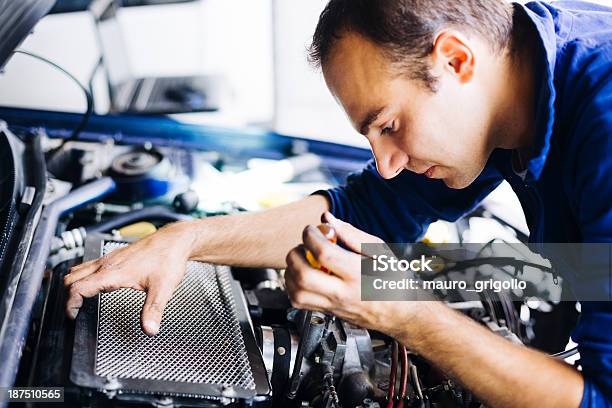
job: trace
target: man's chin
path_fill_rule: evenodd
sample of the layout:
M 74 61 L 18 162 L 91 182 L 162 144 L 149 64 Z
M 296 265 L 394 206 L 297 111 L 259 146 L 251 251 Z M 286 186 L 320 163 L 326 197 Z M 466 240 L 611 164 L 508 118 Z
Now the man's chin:
M 452 189 L 463 189 L 469 186 L 475 181 L 476 177 L 472 178 L 457 176 L 453 177 L 447 177 L 442 179 L 442 180 L 446 186 Z

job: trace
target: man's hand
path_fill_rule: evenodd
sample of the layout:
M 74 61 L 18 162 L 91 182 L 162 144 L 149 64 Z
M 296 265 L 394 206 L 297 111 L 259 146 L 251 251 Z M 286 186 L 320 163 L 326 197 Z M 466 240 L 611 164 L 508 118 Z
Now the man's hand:
M 283 267 L 285 254 L 298 242 L 301 226 L 316 221 L 329 207 L 327 199 L 319 194 L 270 210 L 227 216 L 209 217 L 199 220 L 170 224 L 156 233 L 129 246 L 112 252 L 108 256 L 74 267 L 65 279 L 65 284 L 70 287 L 67 312 L 71 319 L 75 317 L 85 297 L 91 297 L 101 292 L 125 287 L 146 291 L 147 297 L 141 316 L 143 330 L 151 336 L 158 332 L 164 308 L 184 275 L 187 260 L 194 260 L 215 264 L 249 267 Z
M 336 218 L 328 212 L 321 218 L 336 230 L 339 240 L 347 249 L 342 248 L 329 242 L 315 226 L 307 226 L 303 232 L 303 244 L 296 247 L 289 252 L 286 259 L 287 267 L 285 278 L 288 292 L 293 306 L 302 309 L 329 312 L 343 319 L 360 326 L 388 333 L 392 331 L 394 325 L 389 317 L 398 314 L 393 310 L 405 302 L 361 302 L 361 263 L 364 255 L 361 254 L 361 244 L 383 244 L 380 238 L 370 235 Z M 316 259 L 331 272 L 327 273 L 312 267 L 305 257 L 306 250 L 310 250 Z M 403 307 L 403 312 L 407 312 L 407 308 Z
M 73 267 L 64 279 L 64 284 L 69 287 L 69 297 L 66 307 L 67 315 L 74 320 L 83 302 L 83 298 L 94 296 L 101 292 L 106 292 L 122 288 L 130 288 L 147 292 L 141 315 L 141 323 L 144 332 L 151 336 L 158 333 L 164 308 L 172 296 L 174 291 L 184 276 L 192 245 L 192 241 L 189 230 L 188 222 L 172 224 L 161 229 L 154 234 L 130 245 L 116 250 L 98 259 Z
M 347 321 L 369 329 L 374 329 L 390 335 L 466 386 L 488 406 L 497 407 L 515 406 L 528 407 L 577 407 L 582 395 L 583 381 L 579 372 L 569 365 L 531 349 L 514 344 L 491 332 L 467 317 L 447 307 L 442 302 L 416 301 L 361 302 L 360 294 L 361 243 L 381 243 L 382 241 L 332 217 L 327 212 L 323 219 L 336 229 L 339 239 L 349 251 L 328 242 L 316 227 L 310 226 L 305 229 L 303 235 L 303 244 L 291 250 L 286 259 L 287 265 L 286 284 L 293 305 L 298 308 L 330 312 Z M 304 255 L 306 249 L 311 251 L 319 262 L 332 272 L 329 274 L 311 267 Z

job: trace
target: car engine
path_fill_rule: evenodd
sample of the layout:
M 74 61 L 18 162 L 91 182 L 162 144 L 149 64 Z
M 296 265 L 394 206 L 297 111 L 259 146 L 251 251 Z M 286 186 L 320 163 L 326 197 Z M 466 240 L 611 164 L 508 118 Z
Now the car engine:
M 247 168 L 248 157 L 214 150 L 171 146 L 147 141 L 124 143 L 115 139 L 70 141 L 50 137 L 43 129 L 3 126 L 1 135 L 3 175 L 11 177 L 1 190 L 3 239 L 0 289 L 5 294 L 0 317 L 4 384 L 14 376 L 16 386 L 65 387 L 65 406 L 246 407 L 478 407 L 482 404 L 457 382 L 387 336 L 351 325 L 331 315 L 292 308 L 285 289 L 282 270 L 237 268 L 190 261 L 184 281 L 176 291 L 165 313 L 160 334 L 149 339 L 142 331 L 138 320 L 145 293 L 123 288 L 87 299 L 75 322 L 65 318 L 66 291 L 62 279 L 71 267 L 85 260 L 94 259 L 146 235 L 169 222 L 246 211 L 251 204 L 230 193 L 212 203 L 205 198 L 212 191 L 194 191 L 212 174 L 241 174 L 262 171 Z M 485 290 L 478 300 L 465 300 L 448 293 L 447 304 L 509 340 L 551 351 L 563 349 L 567 333 L 546 333 L 550 321 L 569 330 L 578 313 L 562 304 L 529 305 Z M 288 179 L 306 184 L 335 183 L 355 168 L 337 161 L 325 166 L 297 146 L 278 160 L 291 161 L 294 171 Z M 481 207 L 466 218 L 492 218 Z M 454 227 L 462 237 L 467 224 L 458 223 Z

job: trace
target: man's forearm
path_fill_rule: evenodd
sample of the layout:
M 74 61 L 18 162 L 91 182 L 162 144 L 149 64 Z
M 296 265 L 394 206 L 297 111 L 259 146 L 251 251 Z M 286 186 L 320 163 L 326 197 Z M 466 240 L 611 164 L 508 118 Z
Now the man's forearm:
M 473 392 L 489 406 L 496 407 L 579 407 L 582 398 L 583 382 L 581 374 L 572 367 L 532 349 L 513 344 L 439 302 L 422 302 L 413 308 L 414 312 L 407 313 L 405 323 L 398 325 L 397 330 L 393 335 L 400 341 L 460 382 Z
M 320 195 L 313 195 L 293 203 L 265 211 L 206 218 L 193 222 L 184 223 L 180 228 L 188 229 L 193 242 L 190 259 L 220 264 L 250 267 L 270 267 L 281 268 L 285 267 L 285 258 L 290 249 L 300 242 L 303 229 L 307 224 L 318 224 L 323 213 L 330 208 L 327 199 Z

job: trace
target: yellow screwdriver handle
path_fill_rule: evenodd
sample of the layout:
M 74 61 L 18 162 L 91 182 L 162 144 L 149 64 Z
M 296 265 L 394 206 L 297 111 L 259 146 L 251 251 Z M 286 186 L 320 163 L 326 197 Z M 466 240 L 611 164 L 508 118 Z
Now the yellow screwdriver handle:
M 324 223 L 317 226 L 317 227 L 329 242 L 333 244 L 337 244 L 337 234 L 335 229 L 328 223 Z M 317 260 L 309 249 L 306 252 L 306 257 L 308 261 L 313 268 L 318 269 L 324 272 L 330 273 L 330 271 Z

